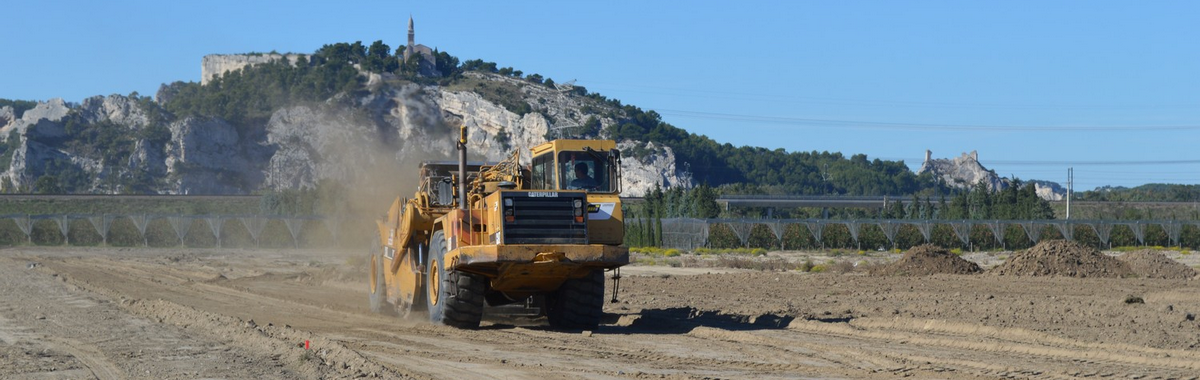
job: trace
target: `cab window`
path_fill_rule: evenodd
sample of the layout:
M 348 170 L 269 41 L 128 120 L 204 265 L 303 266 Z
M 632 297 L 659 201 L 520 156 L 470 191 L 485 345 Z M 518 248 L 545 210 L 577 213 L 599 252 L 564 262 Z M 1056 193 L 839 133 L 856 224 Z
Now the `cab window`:
M 559 152 L 558 169 L 559 189 L 584 190 L 594 192 L 612 192 L 612 184 L 608 162 L 607 153 L 597 152 Z
M 530 188 L 535 189 L 554 189 L 554 156 L 550 153 L 546 153 L 533 158 L 531 172 L 531 183 Z

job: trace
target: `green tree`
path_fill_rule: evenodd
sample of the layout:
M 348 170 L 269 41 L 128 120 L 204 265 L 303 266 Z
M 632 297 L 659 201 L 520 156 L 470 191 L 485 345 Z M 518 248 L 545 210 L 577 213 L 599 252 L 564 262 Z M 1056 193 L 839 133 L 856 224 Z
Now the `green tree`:
M 721 210 L 719 205 L 716 201 L 717 195 L 713 188 L 704 183 L 689 191 L 690 198 L 693 205 L 691 209 L 692 211 L 690 217 L 704 219 L 715 218 L 719 216 Z
M 38 194 L 59 194 L 63 192 L 59 185 L 57 177 L 47 174 L 38 178 L 34 183 L 34 192 Z
M 581 128 L 580 136 L 591 137 L 598 136 L 601 129 L 601 124 L 600 120 L 593 115 L 586 120 Z
M 362 66 L 365 70 L 378 73 L 393 72 L 399 67 L 399 62 L 394 55 L 391 54 L 391 48 L 381 40 L 377 40 L 369 46 L 364 60 Z

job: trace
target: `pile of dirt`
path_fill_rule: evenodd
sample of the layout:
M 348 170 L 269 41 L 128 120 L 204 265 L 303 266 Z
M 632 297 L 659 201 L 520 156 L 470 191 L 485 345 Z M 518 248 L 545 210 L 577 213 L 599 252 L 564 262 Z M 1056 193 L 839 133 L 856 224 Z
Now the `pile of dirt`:
M 1177 279 L 1187 279 L 1197 276 L 1196 270 L 1181 263 L 1166 257 L 1163 253 L 1151 250 L 1141 250 L 1133 252 L 1129 252 L 1117 258 L 1126 263 L 1139 277 L 1150 278 Z
M 872 268 L 869 273 L 876 276 L 924 276 L 936 274 L 972 274 L 982 272 L 981 268 L 976 264 L 951 253 L 945 249 L 931 244 L 926 244 L 910 248 L 902 258 L 892 263 Z
M 1087 277 L 1120 278 L 1134 275 L 1133 271 L 1126 263 L 1104 254 L 1095 249 L 1075 242 L 1063 240 L 1047 240 L 1039 243 L 1030 249 L 1014 253 L 1008 260 L 992 269 L 990 273 L 1001 275 Z

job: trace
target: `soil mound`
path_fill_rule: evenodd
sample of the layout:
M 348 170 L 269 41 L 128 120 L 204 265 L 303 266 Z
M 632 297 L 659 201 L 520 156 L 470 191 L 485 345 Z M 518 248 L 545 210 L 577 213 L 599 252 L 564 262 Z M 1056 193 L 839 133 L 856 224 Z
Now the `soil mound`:
M 1126 263 L 1104 254 L 1095 249 L 1075 242 L 1063 240 L 1047 240 L 1039 243 L 1030 249 L 1014 253 L 1008 260 L 989 271 L 999 275 L 1086 277 L 1118 278 L 1134 275 L 1133 271 Z
M 1197 272 L 1193 268 L 1166 257 L 1163 253 L 1151 250 L 1140 250 L 1138 251 L 1130 252 L 1118 257 L 1119 260 L 1125 262 L 1138 276 L 1146 278 L 1181 279 L 1188 279 L 1196 276 Z
M 907 251 L 903 257 L 895 262 L 870 269 L 870 274 L 877 276 L 923 276 L 937 274 L 972 274 L 982 272 L 981 268 L 976 264 L 951 253 L 945 249 L 931 244 L 927 244 L 914 247 Z

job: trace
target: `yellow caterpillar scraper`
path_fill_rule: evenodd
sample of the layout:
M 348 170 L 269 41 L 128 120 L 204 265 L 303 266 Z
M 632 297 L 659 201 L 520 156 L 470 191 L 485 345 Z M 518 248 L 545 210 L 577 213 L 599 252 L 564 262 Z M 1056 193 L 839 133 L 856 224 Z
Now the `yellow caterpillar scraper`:
M 423 162 L 419 169 L 421 184 L 412 199 L 398 198 L 392 202 L 384 220 L 377 220 L 378 236 L 370 255 L 370 308 L 376 312 L 398 311 L 403 316 L 426 314 L 431 322 L 463 328 L 478 327 L 485 307 L 537 300 L 552 327 L 572 329 L 594 329 L 600 322 L 604 300 L 604 271 L 629 263 L 628 249 L 622 246 L 624 228 L 619 196 L 621 174 L 619 170 L 620 153 L 611 140 L 555 140 L 532 148 L 532 164 L 528 171 L 519 165 L 519 150 L 500 163 L 466 162 L 466 127 L 461 128 L 458 142 L 459 162 Z

